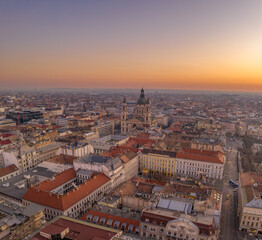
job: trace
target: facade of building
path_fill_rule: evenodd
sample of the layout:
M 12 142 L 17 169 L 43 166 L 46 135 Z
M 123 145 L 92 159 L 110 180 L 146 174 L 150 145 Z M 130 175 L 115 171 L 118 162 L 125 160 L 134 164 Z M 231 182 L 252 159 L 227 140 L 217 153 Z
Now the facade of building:
M 9 119 L 11 119 L 17 123 L 17 124 L 21 124 L 29 121 L 33 119 L 38 119 L 43 118 L 43 113 L 39 111 L 17 111 L 10 111 L 6 114 L 6 118 Z
M 205 151 L 190 149 L 184 149 L 178 152 L 156 150 L 148 149 L 144 149 L 142 153 L 141 169 L 143 174 L 155 174 L 153 173 L 162 174 L 171 177 L 175 175 L 175 174 L 189 176 L 199 177 L 202 175 L 212 178 L 222 179 L 224 167 L 225 160 L 225 156 L 219 152 Z
M 114 122 L 112 121 L 99 121 L 97 126 L 93 127 L 93 131 L 98 132 L 100 138 L 103 137 L 107 136 L 108 135 L 114 134 L 114 128 L 115 130 Z
M 175 172 L 176 156 L 176 152 L 166 151 L 147 149 L 143 149 L 142 153 L 141 162 L 141 167 L 142 173 L 146 175 L 148 174 L 152 174 L 157 173 L 166 175 L 171 177 L 174 176 Z
M 218 122 L 216 122 L 212 120 L 207 120 L 209 121 L 198 121 L 196 127 L 197 130 L 205 130 L 209 132 L 210 131 L 219 131 L 223 129 L 224 127 L 223 125 Z
M 119 135 L 107 135 L 107 136 L 91 141 L 90 143 L 94 150 L 95 155 L 96 154 L 100 154 L 109 151 L 111 147 L 115 146 L 119 146 L 123 145 L 127 142 L 129 138 L 125 136 Z
M 192 240 L 213 240 L 217 239 L 218 235 L 218 231 L 215 227 L 214 221 L 214 217 L 211 215 L 204 215 L 193 210 L 193 204 L 188 201 L 161 199 L 160 200 L 157 206 L 153 208 L 144 210 L 142 213 L 140 224 L 140 236 L 144 238 L 150 239 L 165 240 L 173 239 Z
M 65 145 L 60 147 L 56 153 L 57 154 L 63 154 L 78 157 L 83 157 L 91 153 L 94 153 L 94 149 L 93 149 L 92 145 L 91 145 L 87 143 L 73 143 L 75 144 Z
M 3 151 L 2 156 L 3 154 L 3 162 L 4 166 L 8 166 L 14 164 L 17 166 L 20 172 L 24 172 L 32 169 L 42 162 L 50 159 L 56 156 L 56 153 L 58 149 L 61 145 L 61 143 L 55 142 L 50 142 L 52 143 L 47 143 L 40 145 L 31 147 L 26 145 L 14 150 L 9 150 Z
M 25 239 L 31 234 L 35 231 L 39 229 L 45 222 L 43 211 L 41 207 L 33 205 L 26 207 L 21 204 L 15 203 L 12 201 L 0 198 L 0 213 L 1 217 L 0 222 L 0 239 L 9 240 L 19 240 Z
M 248 233 L 255 234 L 262 234 L 262 199 L 253 199 L 243 207 L 242 213 L 240 221 L 240 230 L 250 232 Z
M 16 122 L 10 119 L 0 119 L 0 129 L 7 129 L 11 127 L 15 127 L 16 126 Z
M 221 142 L 219 142 L 216 140 L 211 139 L 207 139 L 201 138 L 203 139 L 196 139 L 191 142 L 191 148 L 194 149 L 204 150 L 211 151 L 219 151 L 224 154 L 224 152 L 225 152 Z
M 37 185 L 31 186 L 23 197 L 23 203 L 27 206 L 33 203 L 42 206 L 44 209 L 44 213 L 47 220 L 53 219 L 55 217 L 61 215 L 77 218 L 81 217 L 88 209 L 94 203 L 102 198 L 104 194 L 107 194 L 111 189 L 111 179 L 102 173 L 94 173 L 88 180 L 83 182 L 77 180 L 77 175 L 75 171 L 71 168 L 55 176 L 51 181 L 47 180 Z
M 202 175 L 212 178 L 218 179 L 222 179 L 223 175 L 225 160 L 225 155 L 221 154 L 219 153 L 221 152 L 205 151 L 190 149 L 183 149 L 183 151 L 182 152 L 178 152 L 176 156 L 176 162 L 175 173 L 177 174 L 196 177 L 200 177 Z
M 19 171 L 17 167 L 15 166 L 17 165 L 12 164 L 12 165 L 2 168 L 0 168 L 0 181 L 4 181 L 18 175 L 19 173 Z
M 121 183 L 130 179 L 138 174 L 138 168 L 139 162 L 138 155 L 130 151 L 119 155 L 115 157 L 109 157 L 91 154 L 85 157 L 77 159 L 74 163 L 74 168 L 77 172 L 80 169 L 91 171 L 102 172 L 107 176 L 111 178 L 112 187 L 116 187 L 121 184 Z
M 122 105 L 121 122 L 121 132 L 122 134 L 126 134 L 138 129 L 138 130 L 142 130 L 151 126 L 156 126 L 157 124 L 157 120 L 151 116 L 151 109 L 149 99 L 146 99 L 143 88 L 142 88 L 140 96 L 133 110 L 133 114 L 128 116 L 126 99 L 125 98 Z
M 239 189 L 238 194 L 239 194 L 238 207 L 239 220 L 240 220 L 239 226 L 239 230 L 247 232 L 251 234 L 262 234 L 262 176 L 258 174 L 246 173 L 240 173 Z

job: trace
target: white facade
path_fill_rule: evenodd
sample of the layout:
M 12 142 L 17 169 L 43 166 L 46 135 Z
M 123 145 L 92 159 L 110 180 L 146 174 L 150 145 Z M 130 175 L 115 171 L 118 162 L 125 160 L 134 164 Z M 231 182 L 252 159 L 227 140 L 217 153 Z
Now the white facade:
M 91 153 L 94 153 L 94 149 L 91 145 L 87 144 L 86 145 L 74 147 L 66 146 L 61 147 L 57 150 L 56 155 L 64 154 L 67 155 L 78 157 L 83 157 Z
M 176 174 L 179 174 L 193 176 L 199 176 L 202 174 L 206 176 L 211 178 L 222 179 L 223 175 L 224 168 L 224 164 L 214 163 L 213 162 L 201 161 L 186 159 L 176 158 L 175 171 Z

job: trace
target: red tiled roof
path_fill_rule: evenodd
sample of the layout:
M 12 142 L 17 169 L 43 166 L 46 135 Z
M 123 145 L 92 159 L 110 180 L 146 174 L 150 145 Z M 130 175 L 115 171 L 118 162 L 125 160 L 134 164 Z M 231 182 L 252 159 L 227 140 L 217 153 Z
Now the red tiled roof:
M 107 224 L 107 220 L 111 219 L 113 220 L 112 225 L 113 227 L 114 222 L 119 221 L 120 223 L 118 229 L 121 229 L 121 225 L 122 223 L 126 223 L 127 225 L 125 229 L 127 232 L 129 224 L 133 224 L 134 226 L 132 230 L 132 232 L 135 232 L 136 227 L 139 226 L 140 222 L 139 221 L 127 218 L 118 216 L 112 214 L 96 211 L 94 210 L 90 210 L 80 219 L 85 220 L 86 220 L 86 217 L 90 214 L 92 215 L 91 222 L 91 223 L 93 222 L 93 218 L 94 216 L 98 216 L 99 217 L 99 221 L 96 223 L 100 224 L 100 222 L 101 218 L 105 218 L 106 220 L 104 225 L 106 226 Z
M 4 140 L 0 141 L 0 145 L 7 145 L 13 143 L 8 139 L 6 140 Z
M 102 229 L 100 225 L 100 227 L 94 224 L 87 223 L 83 221 L 67 218 L 61 217 L 56 220 L 56 221 L 51 223 L 46 227 L 41 230 L 41 232 L 45 232 L 49 233 L 47 227 L 51 225 L 52 225 L 52 229 L 51 227 L 52 232 L 57 230 L 63 227 L 69 228 L 69 232 L 66 236 L 70 237 L 71 236 L 75 236 L 75 237 L 71 239 L 80 240 L 108 240 L 113 239 L 113 238 L 117 233 L 112 230 L 112 231 L 106 229 L 106 228 Z M 30 239 L 33 240 L 46 240 L 46 238 L 42 236 L 41 237 L 40 232 Z
M 12 164 L 12 165 L 2 168 L 0 168 L 0 177 L 2 177 L 18 170 L 19 169 L 15 166 L 17 165 Z
M 14 136 L 14 134 L 11 134 L 8 133 L 0 135 L 0 137 L 5 138 L 7 138 L 11 136 Z
M 113 146 L 115 147 L 111 147 L 110 150 L 101 154 L 102 156 L 113 157 L 119 156 L 127 152 L 131 152 L 136 153 L 138 152 L 138 148 L 131 147 L 121 146 Z
M 149 139 L 150 137 L 150 133 L 139 133 L 141 134 L 137 134 L 137 138 L 144 138 Z
M 127 143 L 125 144 L 124 145 L 111 147 L 111 148 L 109 151 L 102 154 L 104 156 L 111 156 L 113 157 L 118 156 L 125 152 L 132 151 L 130 152 L 136 153 L 138 152 L 138 148 L 142 146 L 145 147 L 149 147 L 157 141 L 149 138 L 137 138 L 131 137 Z
M 36 186 L 30 187 L 29 189 L 24 196 L 23 199 L 32 202 L 45 206 L 61 210 L 65 210 L 67 209 L 78 202 L 85 197 L 109 181 L 111 179 L 102 173 L 99 173 L 91 178 L 91 179 L 80 185 L 77 189 L 73 189 L 73 190 L 63 195 L 59 195 L 51 193 L 48 192 L 41 189 Z
M 132 182 L 137 184 L 138 183 L 147 183 L 153 185 L 158 185 L 163 186 L 167 183 L 163 182 L 159 181 L 160 180 L 152 179 L 148 179 L 141 177 L 137 178 L 139 177 L 133 177 L 131 180 Z
M 177 217 L 172 217 L 161 215 L 156 214 L 148 212 L 143 212 L 141 218 L 141 222 L 145 222 L 145 218 L 146 220 L 147 218 L 149 223 L 153 223 L 157 225 L 161 225 L 161 223 L 165 225 L 164 226 L 171 220 L 177 219 Z M 193 223 L 199 227 L 200 233 L 201 234 L 203 234 L 210 235 L 215 233 L 214 222 L 214 220 L 213 219 L 213 223 L 210 225 L 194 222 Z
M 211 151 L 195 149 L 182 149 L 177 153 L 176 157 L 179 158 L 194 160 L 208 162 L 223 164 L 224 163 L 222 159 L 219 158 L 220 152 L 216 151 Z
M 62 226 L 58 225 L 52 223 L 52 224 L 47 225 L 44 229 L 41 230 L 41 232 L 46 233 L 52 235 L 60 234 L 66 230 L 67 228 L 66 226 Z
M 191 160 L 201 161 L 214 163 L 223 164 L 223 161 L 216 157 L 204 155 L 195 154 L 187 153 L 182 153 L 178 152 L 176 156 L 178 158 L 186 159 Z
M 184 148 L 182 149 L 178 152 L 182 152 L 194 154 L 205 155 L 212 156 L 216 156 L 220 153 L 217 151 L 210 151 L 206 150 L 194 149 Z
M 77 158 L 77 157 L 69 155 L 61 154 L 59 155 L 58 155 L 48 160 L 45 161 L 50 162 L 62 164 L 68 164 L 73 165 L 74 160 L 78 159 Z
M 135 146 L 137 145 L 141 145 L 139 146 L 146 144 L 151 144 L 151 145 L 155 143 L 157 141 L 149 138 L 137 138 L 131 137 L 127 143 L 122 146 L 134 147 L 133 146 L 137 147 Z
M 69 168 L 71 169 L 66 170 L 63 172 L 55 175 L 53 180 L 48 179 L 38 184 L 38 189 L 45 191 L 50 191 L 66 183 L 75 178 L 76 178 L 76 173 L 74 169 L 73 168 Z

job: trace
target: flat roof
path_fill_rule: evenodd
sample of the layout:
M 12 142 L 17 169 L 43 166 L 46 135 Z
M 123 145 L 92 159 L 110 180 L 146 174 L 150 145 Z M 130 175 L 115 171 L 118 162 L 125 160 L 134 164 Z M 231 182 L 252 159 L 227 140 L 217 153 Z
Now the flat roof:
M 0 195 L 10 196 L 19 200 L 23 200 L 22 199 L 24 195 L 27 191 L 29 189 L 25 186 L 26 187 L 22 187 L 22 181 L 24 181 L 26 180 L 25 176 L 29 176 L 31 177 L 36 176 L 40 176 L 42 177 L 51 179 L 56 173 L 57 172 L 53 172 L 46 168 L 40 167 L 36 167 L 36 168 L 20 174 L 2 182 L 1 181 L 0 188 Z M 21 188 L 20 188 L 16 186 L 20 181 L 21 183 Z
M 161 208 L 169 210 L 183 212 L 189 214 L 192 212 L 193 204 L 190 202 L 180 200 L 176 200 L 160 199 L 160 200 L 157 205 L 158 208 Z
M 75 161 L 77 162 L 88 163 L 94 163 L 92 162 L 100 163 L 104 163 L 106 162 L 111 158 L 107 157 L 106 157 L 98 155 L 93 154 L 89 154 L 89 155 L 82 157 Z

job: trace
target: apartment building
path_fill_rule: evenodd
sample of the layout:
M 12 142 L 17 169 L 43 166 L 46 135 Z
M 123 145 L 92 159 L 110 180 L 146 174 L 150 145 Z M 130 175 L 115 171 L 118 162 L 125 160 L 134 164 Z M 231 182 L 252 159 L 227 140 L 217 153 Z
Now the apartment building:
M 222 143 L 217 140 L 212 139 L 208 138 L 198 138 L 200 139 L 195 139 L 191 142 L 191 146 L 189 146 L 193 149 L 205 150 L 210 151 L 220 151 L 221 153 L 225 153 Z
M 21 239 L 25 239 L 31 234 L 42 226 L 45 222 L 45 220 L 42 208 L 36 205 L 26 206 L 1 198 L 0 199 L 0 212 L 1 216 L 0 223 L 0 239 L 9 240 Z
M 224 167 L 225 157 L 226 156 L 219 152 L 208 151 L 204 151 L 196 149 L 183 149 L 178 152 L 167 151 L 163 151 L 150 149 L 144 149 L 142 153 L 141 169 L 143 174 L 154 174 L 152 173 L 162 174 L 171 177 L 175 175 L 175 174 L 189 176 L 199 177 L 202 175 L 213 178 L 222 179 Z
M 140 224 L 140 236 L 144 238 L 150 239 L 165 240 L 173 239 L 200 240 L 213 240 L 217 239 L 218 235 L 218 231 L 215 227 L 214 221 L 214 217 L 211 215 L 203 214 L 203 212 L 197 212 L 193 210 L 193 205 L 192 201 L 188 200 L 177 200 L 161 199 L 156 206 L 149 209 L 145 209 L 142 213 Z
M 62 216 L 58 216 L 47 224 L 44 228 L 40 229 L 30 240 L 57 239 L 81 239 L 90 240 L 101 239 L 105 240 L 120 239 L 122 232 L 121 230 L 114 229 L 99 225 L 68 217 Z
M 81 217 L 88 209 L 95 202 L 99 200 L 107 193 L 111 190 L 111 179 L 102 173 L 94 173 L 90 179 L 79 185 L 77 183 L 81 182 L 77 180 L 77 175 L 75 171 L 71 168 L 57 175 L 51 180 L 47 180 L 31 187 L 28 190 L 23 197 L 23 203 L 28 206 L 33 203 L 42 206 L 47 220 L 53 219 L 55 216 L 63 215 L 75 218 Z
M 16 126 L 16 122 L 10 119 L 0 119 L 0 129 L 7 129 L 11 127 L 15 127 Z
M 93 147 L 89 144 L 85 142 L 74 142 L 76 143 L 65 145 L 60 147 L 56 153 L 57 155 L 62 154 L 79 157 L 83 157 L 91 153 L 94 153 L 94 151 Z
M 148 149 L 143 149 L 142 154 L 141 167 L 142 173 L 146 175 L 149 174 L 158 173 L 166 175 L 171 177 L 174 176 L 175 172 L 176 156 L 176 152 Z
M 239 188 L 239 192 L 238 210 L 240 222 L 239 225 L 239 230 L 247 232 L 251 234 L 262 234 L 262 193 L 261 195 L 262 189 L 262 176 L 257 174 L 245 173 L 240 174 Z
M 176 158 L 176 162 L 175 173 L 177 174 L 196 177 L 200 177 L 202 175 L 206 176 L 211 178 L 222 179 L 223 175 L 225 160 L 225 155 L 221 154 L 220 152 L 206 151 L 199 150 L 193 149 L 182 149 L 181 151 L 177 153 Z
M 3 158 L 3 164 L 4 166 L 8 166 L 13 164 L 16 165 L 20 172 L 25 172 L 32 169 L 42 162 L 52 158 L 56 156 L 56 153 L 58 149 L 61 145 L 61 143 L 56 142 L 52 142 L 50 143 L 46 143 L 41 145 L 37 145 L 32 147 L 25 145 L 19 148 L 8 150 L 2 152 Z
M 0 168 L 0 181 L 4 181 L 13 177 L 13 176 L 17 176 L 19 173 L 19 171 L 17 167 L 15 166 L 17 165 L 12 164 L 12 165 L 2 168 Z
M 42 162 L 52 158 L 56 156 L 56 153 L 59 148 L 62 144 L 58 142 L 48 142 L 50 143 L 41 144 L 36 146 L 36 150 L 39 155 L 39 162 Z
M 114 128 L 115 130 L 114 122 L 112 121 L 100 121 L 97 126 L 95 126 L 91 129 L 96 132 L 96 130 L 99 134 L 99 137 L 103 137 L 109 135 L 114 134 Z

